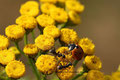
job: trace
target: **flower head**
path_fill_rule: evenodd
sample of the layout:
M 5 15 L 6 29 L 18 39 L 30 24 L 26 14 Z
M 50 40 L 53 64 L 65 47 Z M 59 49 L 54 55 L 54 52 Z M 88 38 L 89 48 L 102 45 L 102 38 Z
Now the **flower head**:
M 64 23 L 67 22 L 68 18 L 67 12 L 62 8 L 53 8 L 50 13 L 50 16 L 58 22 L 60 23 Z
M 6 49 L 9 45 L 9 41 L 5 36 L 1 35 L 0 36 L 0 50 Z
M 68 47 L 61 47 L 57 49 L 56 52 L 58 53 L 59 51 L 60 54 L 64 54 L 65 56 L 65 58 L 59 57 L 57 57 L 59 61 L 66 61 L 73 62 L 74 60 L 71 53 L 69 52 L 67 51 L 69 51 Z
M 14 60 L 15 61 L 11 61 L 6 67 L 5 70 L 7 75 L 12 78 L 17 79 L 23 76 L 25 72 L 25 66 L 22 62 Z
M 79 1 L 75 0 L 74 1 L 72 0 L 67 0 L 65 4 L 66 4 L 66 8 L 69 10 L 75 11 L 78 12 L 83 12 L 84 10 L 84 5 L 82 5 Z
M 56 69 L 57 63 L 57 61 L 55 57 L 50 55 L 43 55 L 39 56 L 35 64 L 36 64 L 37 69 L 41 72 L 45 74 L 49 74 L 53 73 Z
M 101 72 L 97 70 L 90 70 L 88 73 L 86 80 L 104 80 L 104 74 Z
M 99 57 L 95 56 L 86 56 L 85 58 L 85 62 L 86 66 L 90 69 L 93 69 L 98 70 L 102 68 L 102 63 Z
M 79 24 L 81 22 L 79 14 L 78 14 L 74 11 L 69 11 L 68 15 L 69 15 L 70 20 L 75 24 Z
M 37 2 L 35 1 L 27 1 L 27 2 L 22 5 L 21 4 L 20 13 L 22 15 L 29 15 L 34 17 L 38 15 L 39 13 L 39 6 Z
M 50 26 L 55 24 L 55 22 L 53 18 L 47 15 L 43 14 L 41 16 L 40 14 L 37 18 L 36 17 L 37 21 L 41 27 L 43 27 Z
M 44 3 L 41 5 L 41 9 L 42 13 L 46 14 L 50 14 L 51 9 L 55 8 L 57 7 L 53 4 L 49 3 Z
M 36 45 L 34 44 L 28 44 L 24 47 L 23 52 L 28 55 L 33 55 L 37 54 L 39 50 L 38 49 Z
M 115 72 L 111 74 L 113 75 L 112 76 L 113 80 L 120 80 L 120 72 Z
M 0 64 L 5 65 L 6 65 L 10 62 L 14 60 L 15 60 L 15 54 L 12 52 L 8 50 L 3 50 L 1 51 L 0 52 Z
M 50 36 L 44 35 L 40 35 L 35 39 L 35 43 L 38 48 L 45 51 L 46 50 L 50 50 L 54 45 L 54 38 Z
M 18 24 L 26 29 L 33 29 L 37 26 L 37 22 L 35 18 L 31 16 L 27 15 L 22 15 L 16 19 L 16 24 Z
M 108 75 L 104 75 L 104 80 L 113 80 L 112 76 Z
M 20 54 L 19 50 L 14 46 L 10 47 L 8 50 L 13 52 L 13 53 L 17 55 L 18 54 Z
M 54 37 L 52 38 L 56 38 L 60 36 L 60 30 L 55 26 L 48 26 L 44 28 L 43 33 L 44 35 L 48 35 Z
M 89 55 L 94 54 L 95 45 L 91 42 L 93 41 L 87 38 L 83 38 L 81 39 L 80 39 L 78 43 L 82 48 L 84 52 L 84 53 Z
M 78 41 L 78 37 L 77 33 L 72 29 L 65 28 L 61 29 L 61 31 L 60 40 L 67 44 L 73 43 L 77 43 Z
M 59 69 L 57 69 L 57 76 L 62 80 L 68 80 L 74 76 L 74 66 L 72 65 L 70 66 L 65 68 Z M 66 66 L 68 63 L 69 62 L 60 62 L 59 65 Z
M 16 39 L 14 40 L 19 39 L 23 37 L 25 32 L 24 28 L 19 25 L 12 25 L 8 26 L 5 30 L 5 34 L 9 37 L 7 38 L 14 39 Z
M 51 3 L 56 3 L 58 1 L 56 0 L 40 0 L 40 2 Z

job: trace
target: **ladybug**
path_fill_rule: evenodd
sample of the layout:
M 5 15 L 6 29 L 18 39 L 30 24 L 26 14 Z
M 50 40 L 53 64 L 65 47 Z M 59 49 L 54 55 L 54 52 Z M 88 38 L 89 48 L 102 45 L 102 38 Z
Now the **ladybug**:
M 68 47 L 69 51 L 71 51 L 72 57 L 77 60 L 81 60 L 84 54 L 83 50 L 79 45 L 75 44 L 69 44 Z

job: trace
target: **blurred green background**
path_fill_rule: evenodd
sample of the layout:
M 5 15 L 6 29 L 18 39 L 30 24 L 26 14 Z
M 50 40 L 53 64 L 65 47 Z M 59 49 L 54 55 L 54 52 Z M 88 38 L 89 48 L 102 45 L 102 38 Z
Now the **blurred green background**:
M 84 37 L 88 37 L 88 38 L 92 39 L 96 46 L 95 53 L 96 55 L 100 57 L 103 63 L 103 66 L 102 71 L 106 73 L 104 74 L 109 74 L 112 72 L 116 71 L 117 68 L 120 63 L 120 0 L 81 0 L 81 1 L 85 6 L 85 11 L 81 14 L 82 24 L 81 24 L 77 27 L 70 27 L 76 30 L 79 35 L 80 38 Z M 13 24 L 15 23 L 15 19 L 20 15 L 19 13 L 20 5 L 26 1 L 28 0 L 0 0 L 0 34 L 4 34 L 4 30 L 8 25 Z M 31 72 L 28 67 L 27 73 Z M 35 33 L 38 34 L 38 32 Z M 22 44 L 21 46 L 23 46 Z

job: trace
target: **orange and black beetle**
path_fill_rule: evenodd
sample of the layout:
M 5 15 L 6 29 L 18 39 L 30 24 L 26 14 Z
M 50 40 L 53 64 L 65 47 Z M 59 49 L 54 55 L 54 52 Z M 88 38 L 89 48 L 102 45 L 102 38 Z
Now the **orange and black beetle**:
M 71 50 L 72 57 L 77 60 L 81 60 L 84 54 L 83 50 L 79 45 L 75 44 L 69 44 L 68 46 L 70 52 Z

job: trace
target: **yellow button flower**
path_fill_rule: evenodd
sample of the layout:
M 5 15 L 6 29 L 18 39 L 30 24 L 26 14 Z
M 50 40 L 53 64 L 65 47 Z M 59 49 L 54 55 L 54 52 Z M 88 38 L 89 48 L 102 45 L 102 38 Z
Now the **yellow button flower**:
M 22 15 L 16 19 L 16 24 L 18 24 L 26 29 L 33 29 L 37 26 L 37 22 L 35 18 L 31 16 L 27 15 Z
M 0 52 L 0 64 L 5 65 L 6 65 L 10 62 L 14 60 L 15 60 L 15 54 L 12 52 L 7 50 L 3 50 L 1 51 Z
M 68 18 L 68 15 L 66 11 L 62 8 L 53 8 L 50 13 L 50 16 L 58 22 L 60 23 L 64 23 L 67 22 Z
M 18 25 L 12 25 L 8 26 L 5 30 L 5 34 L 9 37 L 7 38 L 14 39 L 16 39 L 14 40 L 19 39 L 23 37 L 25 32 L 24 28 Z
M 95 49 L 95 45 L 91 42 L 93 41 L 87 38 L 83 38 L 81 39 L 80 39 L 78 44 L 81 46 L 85 54 L 91 55 L 94 54 Z
M 65 4 L 66 4 L 66 8 L 69 10 L 72 10 L 78 12 L 83 12 L 84 10 L 84 5 L 82 5 L 79 1 L 75 0 L 74 1 L 72 0 L 67 0 Z
M 44 35 L 40 35 L 35 39 L 35 43 L 38 48 L 45 51 L 46 50 L 50 50 L 54 45 L 54 38 L 50 36 Z
M 54 19 L 47 15 L 43 14 L 41 16 L 40 14 L 37 18 L 36 17 L 37 21 L 41 27 L 44 27 L 54 25 L 55 23 Z
M 74 11 L 69 11 L 68 15 L 69 15 L 70 20 L 75 24 L 79 24 L 81 22 L 79 14 L 78 14 Z
M 57 57 L 59 61 L 66 61 L 73 62 L 74 60 L 71 53 L 69 52 L 67 51 L 69 51 L 68 47 L 61 47 L 59 48 L 55 51 L 65 55 L 65 58 L 59 57 Z
M 90 69 L 93 69 L 98 70 L 102 68 L 102 63 L 99 57 L 95 56 L 86 56 L 85 58 L 85 62 L 86 66 Z
M 56 0 L 40 0 L 40 2 L 44 2 L 51 3 L 56 3 L 58 1 Z
M 36 64 L 37 69 L 41 72 L 45 74 L 50 74 L 54 72 L 55 72 L 57 65 L 57 61 L 55 57 L 50 55 L 43 55 L 39 56 L 35 64 Z
M 16 55 L 20 54 L 19 50 L 14 46 L 11 47 L 7 50 L 11 51 Z
M 101 72 L 97 70 L 90 70 L 88 73 L 86 80 L 104 80 L 104 74 Z
M 78 36 L 76 32 L 72 29 L 67 28 L 63 28 L 62 30 L 61 28 L 61 33 L 60 40 L 67 44 L 73 43 L 77 43 L 78 41 Z
M 27 2 L 22 5 L 21 4 L 20 10 L 20 14 L 23 15 L 29 15 L 35 17 L 39 14 L 39 6 L 37 2 L 35 1 L 27 1 Z
M 37 54 L 39 50 L 38 49 L 36 45 L 34 44 L 28 44 L 24 47 L 23 52 L 28 55 L 33 55 Z
M 51 9 L 52 9 L 57 7 L 53 4 L 49 3 L 44 3 L 41 5 L 41 9 L 42 13 L 49 14 L 50 14 Z
M 74 66 L 73 65 L 65 68 L 59 69 L 57 69 L 57 75 L 60 79 L 61 80 L 68 80 L 74 76 Z M 68 62 L 61 62 L 58 64 L 64 66 L 68 64 Z
M 112 76 L 113 80 L 120 80 L 120 72 L 115 72 L 111 74 L 113 75 Z
M 55 26 L 48 26 L 44 28 L 43 33 L 44 35 L 48 35 L 54 37 L 52 38 L 56 38 L 60 36 L 60 30 Z
M 108 75 L 104 75 L 104 80 L 113 80 L 112 76 Z
M 9 45 L 9 41 L 5 36 L 1 35 L 0 36 L 0 50 L 6 49 Z
M 23 76 L 25 72 L 25 66 L 22 62 L 14 60 L 15 61 L 12 61 L 7 65 L 5 69 L 6 73 L 8 76 L 8 77 L 12 78 L 17 79 Z

